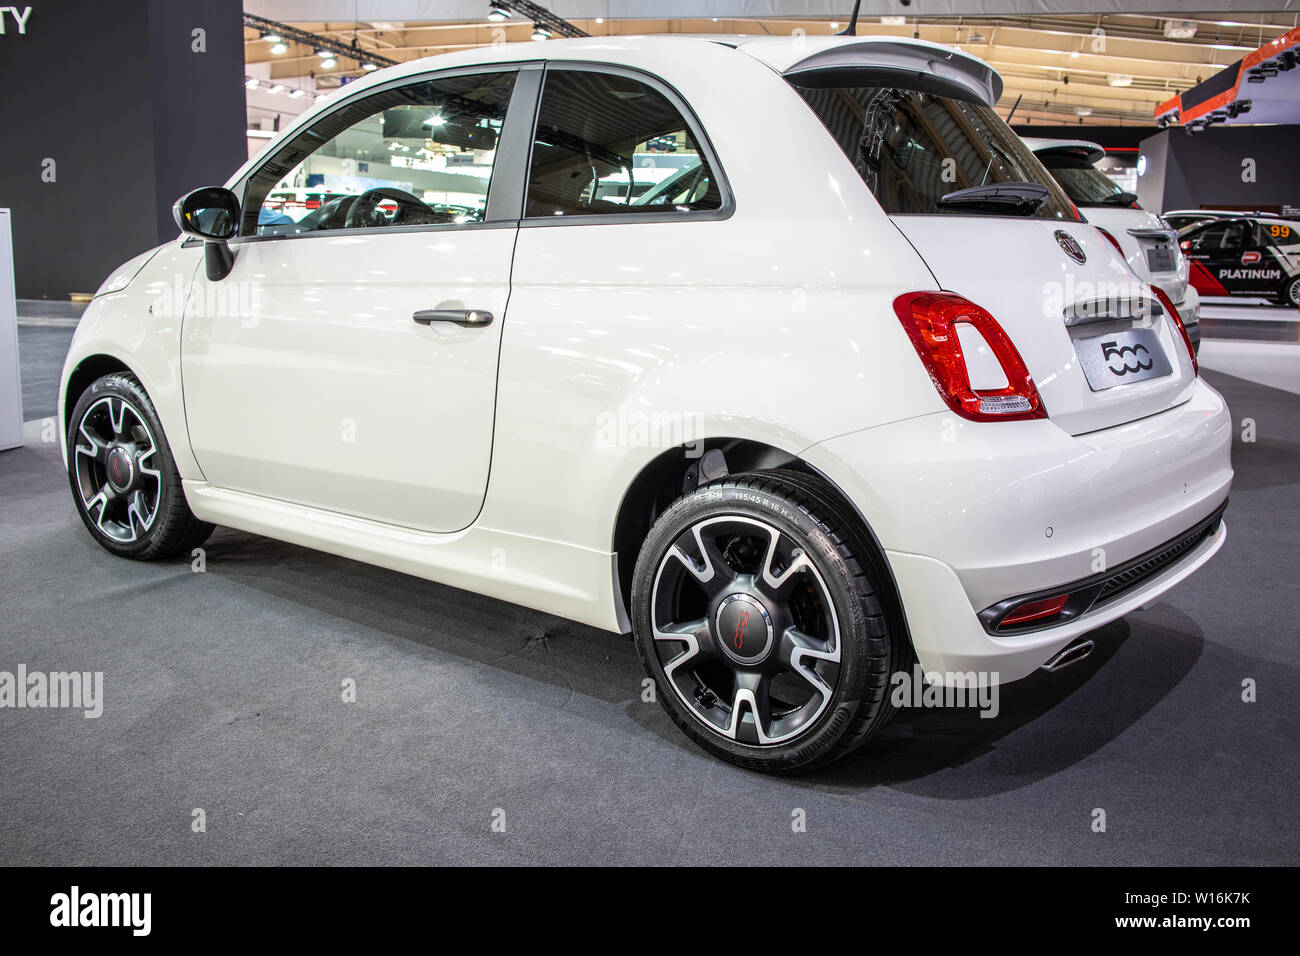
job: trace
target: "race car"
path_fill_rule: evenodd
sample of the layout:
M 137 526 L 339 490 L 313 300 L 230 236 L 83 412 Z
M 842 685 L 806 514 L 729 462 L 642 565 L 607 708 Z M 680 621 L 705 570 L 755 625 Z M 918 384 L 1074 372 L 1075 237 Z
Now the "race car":
M 1170 226 L 1178 230 L 1210 220 L 1216 220 L 1245 217 L 1257 217 L 1276 218 L 1275 213 L 1259 210 L 1238 210 L 1204 209 L 1197 210 L 1181 209 L 1162 213 L 1161 218 Z
M 1204 296 L 1236 296 L 1268 298 L 1293 308 L 1300 306 L 1300 223 L 1274 217 L 1239 217 L 1204 221 L 1185 227 L 1180 234 L 1180 247 L 1191 263 L 1190 282 Z

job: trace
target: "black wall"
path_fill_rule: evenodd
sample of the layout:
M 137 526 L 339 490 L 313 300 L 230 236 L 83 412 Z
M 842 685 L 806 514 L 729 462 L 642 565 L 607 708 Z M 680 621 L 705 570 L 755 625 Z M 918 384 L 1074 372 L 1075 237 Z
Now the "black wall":
M 1286 206 L 1300 206 L 1300 178 L 1297 174 L 1297 158 L 1300 154 L 1300 126 L 1217 126 L 1190 136 L 1182 128 L 1166 130 L 1141 141 L 1139 154 L 1145 161 L 1145 169 L 1138 177 L 1139 204 L 1152 211 L 1224 207 L 1280 210 Z M 1254 159 L 1254 182 L 1243 181 L 1243 163 L 1247 159 Z
M 48 0 L 33 3 L 25 35 L 18 35 L 10 17 L 0 43 L 0 206 L 13 209 L 17 293 L 21 298 L 65 298 L 70 292 L 92 292 L 120 262 L 178 234 L 169 212 L 173 200 L 190 188 L 223 182 L 246 158 L 242 8 L 238 0 Z M 206 53 L 192 51 L 194 28 L 206 30 Z M 42 180 L 45 160 L 54 160 L 54 182 Z

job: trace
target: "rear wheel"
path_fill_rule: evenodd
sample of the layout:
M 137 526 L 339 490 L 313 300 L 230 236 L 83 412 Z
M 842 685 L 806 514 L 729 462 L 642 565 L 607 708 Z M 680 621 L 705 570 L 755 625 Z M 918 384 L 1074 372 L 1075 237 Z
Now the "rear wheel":
M 686 735 L 717 756 L 747 768 L 778 773 L 813 769 L 845 756 L 885 724 L 894 711 L 887 695 L 889 675 L 900 665 L 902 639 L 887 627 L 870 543 L 824 482 L 802 473 L 775 471 L 733 476 L 705 486 L 674 504 L 654 525 L 639 555 L 632 590 L 634 636 L 643 664 L 657 685 L 661 704 Z
M 1288 305 L 1293 308 L 1300 308 L 1300 275 L 1285 282 L 1279 295 L 1279 301 L 1284 305 Z
M 113 373 L 96 380 L 79 398 L 70 416 L 67 446 L 69 480 L 79 515 L 97 542 L 114 554 L 144 560 L 164 558 L 200 545 L 213 530 L 213 525 L 197 520 L 187 505 L 176 466 L 152 402 L 136 378 L 128 373 Z

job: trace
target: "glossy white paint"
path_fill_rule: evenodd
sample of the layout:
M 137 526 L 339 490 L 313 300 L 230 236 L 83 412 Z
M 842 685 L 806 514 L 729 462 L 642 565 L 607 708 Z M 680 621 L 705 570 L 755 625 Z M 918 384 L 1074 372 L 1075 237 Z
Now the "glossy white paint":
M 1189 286 L 1189 262 L 1175 241 L 1175 266 L 1173 270 L 1153 273 L 1149 266 L 1145 250 L 1139 241 L 1129 230 L 1168 229 L 1159 216 L 1147 210 L 1121 207 L 1090 206 L 1082 211 L 1088 221 L 1106 230 L 1120 245 L 1125 261 L 1141 280 L 1157 286 L 1167 293 L 1182 315 L 1189 319 L 1194 317 L 1192 304 L 1186 302 L 1189 291 L 1194 295 L 1196 291 Z M 1034 152 L 1063 146 L 1092 148 L 1095 157 L 1089 157 L 1089 162 L 1096 162 L 1106 155 L 1104 148 L 1090 141 L 1021 137 Z
M 1032 374 L 1053 423 L 1074 435 L 1107 428 L 1168 409 L 1188 399 L 1194 378 L 1190 357 L 1177 330 L 1162 316 L 1147 321 L 1156 328 L 1162 346 L 1177 374 L 1097 392 L 1091 390 L 1078 361 L 1072 335 L 1065 322 L 1065 310 L 1078 302 L 1151 295 L 1107 240 L 1087 223 L 993 218 L 909 215 L 892 219 L 926 260 L 943 288 L 963 295 L 988 310 L 1012 338 Z M 1053 234 L 1065 231 L 1081 245 L 1087 261 L 1078 264 L 1064 253 Z M 1081 325 L 1074 336 L 1094 334 Z
M 98 292 L 80 319 L 64 363 L 59 400 L 59 418 L 64 459 L 67 465 L 66 421 L 79 395 L 68 395 L 69 378 L 86 360 L 107 356 L 133 371 L 154 403 L 181 476 L 186 479 L 204 478 L 190 448 L 181 383 L 179 342 L 186 295 L 203 258 L 201 247 L 185 248 L 178 238 L 124 264 L 106 281 L 105 286 L 118 286 L 123 275 L 135 269 L 134 276 L 114 292 Z
M 614 576 L 613 528 L 632 481 L 665 449 L 693 439 L 745 438 L 802 459 L 832 479 L 862 513 L 887 551 L 924 666 L 969 662 L 1021 677 L 1071 638 L 1062 628 L 1016 641 L 985 636 L 974 611 L 1008 596 L 1082 577 L 1097 546 L 1118 563 L 1194 524 L 1222 500 L 1230 480 L 1228 414 L 1215 392 L 1196 379 L 1167 327 L 1160 338 L 1179 370 L 1171 379 L 1089 396 L 1060 317 L 1044 314 L 1044 286 L 1128 270 L 1090 226 L 982 217 L 886 217 L 822 124 L 772 67 L 800 52 L 764 42 L 761 57 L 704 39 L 653 37 L 519 44 L 404 64 L 352 84 L 280 134 L 286 140 L 341 97 L 362 96 L 376 84 L 441 68 L 546 57 L 630 66 L 663 78 L 689 103 L 710 140 L 736 199 L 731 217 L 649 223 L 545 224 L 242 243 L 231 278 L 260 290 L 249 317 L 186 314 L 185 323 L 148 314 L 149 286 L 182 275 L 192 306 L 207 295 L 199 251 L 169 242 L 124 286 L 95 298 L 76 336 L 64 377 L 90 356 L 112 355 L 135 371 L 155 401 L 184 478 L 187 498 L 199 517 L 437 580 L 615 631 L 628 626 Z M 1052 419 L 973 425 L 949 414 L 891 309 L 899 293 L 943 287 L 967 294 L 1002 322 L 1030 363 Z M 411 322 L 411 312 L 452 301 L 497 312 L 494 326 L 442 334 Z M 1090 266 L 1075 272 L 1051 235 L 1063 225 L 1087 250 Z M 1142 589 L 1145 604 L 1192 567 L 1186 564 Z M 341 441 L 348 417 L 356 424 L 354 448 Z
M 513 227 L 349 234 L 345 231 L 239 244 L 231 275 L 213 284 L 200 269 L 193 288 L 181 349 L 192 449 L 208 481 L 216 486 L 423 530 L 456 531 L 471 525 L 483 502 L 490 462 L 501 320 L 482 328 L 412 321 L 414 312 L 433 309 L 478 309 L 504 316 L 515 233 Z

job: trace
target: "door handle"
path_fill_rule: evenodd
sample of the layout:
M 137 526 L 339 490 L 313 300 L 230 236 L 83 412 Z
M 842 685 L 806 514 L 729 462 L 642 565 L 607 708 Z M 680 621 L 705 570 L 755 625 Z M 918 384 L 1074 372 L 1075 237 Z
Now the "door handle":
M 489 311 L 473 309 L 447 310 L 435 309 L 418 311 L 413 314 L 413 320 L 419 324 L 429 325 L 434 322 L 449 322 L 465 327 L 483 327 L 491 324 L 494 317 Z

